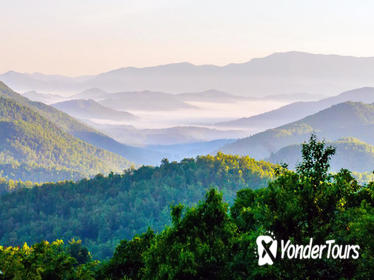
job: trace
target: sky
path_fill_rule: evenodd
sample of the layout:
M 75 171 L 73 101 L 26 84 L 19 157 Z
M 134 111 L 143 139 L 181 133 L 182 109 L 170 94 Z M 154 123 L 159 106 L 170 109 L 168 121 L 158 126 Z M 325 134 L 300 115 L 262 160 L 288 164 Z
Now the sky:
M 256 57 L 263 57 L 275 52 L 293 51 L 360 56 L 374 56 L 374 18 L 371 14 L 374 10 L 374 0 L 260 0 L 256 1 L 248 0 L 70 0 L 1 0 L 0 47 L 0 73 L 12 70 L 20 72 L 55 74 L 74 76 L 99 73 L 122 67 L 132 66 L 141 67 L 186 61 L 196 64 L 210 64 L 221 65 L 244 62 Z

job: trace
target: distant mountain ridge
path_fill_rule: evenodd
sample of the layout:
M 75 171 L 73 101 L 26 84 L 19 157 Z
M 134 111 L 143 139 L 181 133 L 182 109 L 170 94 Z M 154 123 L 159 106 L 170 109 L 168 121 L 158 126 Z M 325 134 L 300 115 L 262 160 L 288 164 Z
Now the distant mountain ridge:
M 268 95 L 262 98 L 262 99 L 267 100 L 288 101 L 314 101 L 322 99 L 327 97 L 325 95 L 311 94 L 310 93 L 300 92 L 302 93 L 284 94 Z
M 65 99 L 64 97 L 58 95 L 52 94 L 41 93 L 34 91 L 29 91 L 24 93 L 21 95 L 33 101 L 41 102 L 47 104 L 58 102 Z
M 174 93 L 183 92 L 198 92 L 213 88 L 249 97 L 263 97 L 267 95 L 286 94 L 292 94 L 300 92 L 307 92 L 313 94 L 332 95 L 349 89 L 364 86 L 374 86 L 374 82 L 371 75 L 374 71 L 374 57 L 365 58 L 348 56 L 313 54 L 293 51 L 293 52 L 276 53 L 262 58 L 256 58 L 244 63 L 234 63 L 223 66 L 207 65 L 195 65 L 188 63 L 177 63 L 143 68 L 129 67 L 117 69 L 96 75 L 78 77 L 74 78 L 55 75 L 31 74 L 19 73 L 11 71 L 0 75 L 0 79 L 19 91 L 35 90 L 50 92 L 54 91 L 75 92 L 85 90 L 89 88 L 99 88 L 106 91 L 113 92 L 154 90 L 153 91 Z
M 174 94 L 170 93 L 145 90 L 146 91 L 120 92 L 108 92 L 95 87 L 69 97 L 69 100 L 91 99 L 107 107 L 117 110 L 129 110 L 152 111 L 171 111 L 183 109 L 198 109 L 198 107 L 193 104 L 194 102 L 211 103 L 231 103 L 249 100 L 258 100 L 254 98 L 248 98 L 213 89 L 200 92 L 182 93 Z
M 186 158 L 194 158 L 198 156 L 212 155 L 220 148 L 226 144 L 232 143 L 236 139 L 218 139 L 218 140 L 199 142 L 181 144 L 169 145 L 151 145 L 146 147 L 148 148 L 165 154 L 165 158 L 166 158 L 170 161 L 180 161 Z
M 162 148 L 153 149 L 136 147 L 121 143 L 89 126 L 88 126 L 65 113 L 51 106 L 38 102 L 31 101 L 21 95 L 16 93 L 4 84 L 0 82 L 0 96 L 3 95 L 15 100 L 20 103 L 31 108 L 39 113 L 64 131 L 80 139 L 97 147 L 114 153 L 124 157 L 130 161 L 140 165 L 144 164 L 149 165 L 156 165 L 160 164 L 162 158 L 167 157 L 176 157 L 172 154 L 166 151 Z M 207 145 L 212 147 L 209 151 L 213 152 L 217 147 L 215 143 L 210 144 L 200 143 L 195 146 L 205 147 L 200 151 L 208 151 Z M 223 132 L 219 135 L 213 138 L 209 138 L 203 140 L 210 140 L 219 138 L 218 136 L 222 136 L 227 139 L 231 132 Z M 195 139 L 194 137 L 193 142 L 197 142 L 201 138 Z M 157 133 L 157 131 L 148 130 L 151 133 Z M 159 130 L 160 136 L 162 138 L 162 130 Z
M 374 102 L 374 87 L 364 87 L 347 91 L 335 96 L 319 100 L 320 101 L 297 102 L 286 105 L 274 110 L 250 117 L 224 122 L 217 123 L 216 126 L 220 127 L 241 128 L 254 128 L 262 130 L 279 126 L 290 122 L 295 121 L 339 103 L 350 101 L 357 102 L 370 103 Z
M 38 102 L 34 102 L 15 92 L 2 82 L 0 82 L 0 96 L 4 96 L 14 100 L 21 105 L 29 107 L 53 123 L 67 133 L 99 148 L 115 153 L 124 157 L 132 162 L 139 164 L 155 164 L 163 156 L 156 152 L 145 149 L 134 147 L 120 143 L 75 119 L 67 114 L 62 112 L 51 106 Z
M 311 133 L 315 133 L 320 137 L 333 141 L 343 137 L 354 137 L 373 145 L 374 145 L 374 105 L 354 102 L 345 102 L 333 106 L 297 121 L 272 129 L 267 130 L 246 138 L 240 139 L 233 143 L 223 146 L 221 151 L 225 153 L 247 155 L 257 159 L 263 159 L 268 157 L 273 153 L 286 146 L 295 144 L 299 144 L 307 140 Z
M 242 101 L 247 100 L 251 100 L 248 98 L 244 98 L 246 97 L 234 95 L 229 93 L 213 89 L 212 89 L 201 92 L 187 93 L 181 93 L 176 95 L 176 97 L 184 101 L 201 102 L 223 103 L 234 102 Z
M 96 101 L 101 99 L 105 99 L 106 97 L 109 93 L 105 91 L 98 88 L 91 88 L 69 97 L 69 99 L 92 99 Z
M 143 129 L 136 129 L 135 127 L 127 125 L 117 125 L 99 124 L 91 122 L 87 122 L 92 126 L 122 143 L 128 143 L 132 145 L 146 146 L 149 145 L 170 145 L 185 144 L 199 142 L 211 141 L 219 139 L 228 139 L 244 137 L 248 135 L 245 131 L 237 130 L 220 130 L 212 128 L 193 126 L 178 126 L 165 128 Z
M 52 104 L 53 107 L 70 115 L 76 118 L 83 119 L 103 119 L 108 120 L 127 121 L 136 119 L 136 116 L 130 113 L 122 111 L 117 111 L 106 107 L 102 105 L 91 99 L 73 99 L 75 100 L 70 100 L 56 103 Z
M 228 103 L 246 101 L 273 100 L 278 101 L 290 101 L 294 100 L 299 101 L 305 101 L 318 100 L 320 96 L 306 93 L 284 94 L 264 96 L 265 97 L 245 97 L 214 89 L 210 89 L 204 91 L 172 94 L 170 93 L 162 92 L 163 95 L 168 95 L 172 99 L 176 98 L 183 102 L 195 102 L 218 103 Z M 80 93 L 68 97 L 69 100 L 74 99 L 92 99 L 99 102 L 105 99 L 117 98 L 115 97 L 117 96 L 129 94 L 136 94 L 140 93 L 139 95 L 146 94 L 151 100 L 155 92 L 151 91 L 146 91 L 111 93 L 105 91 L 98 88 L 92 88 L 84 91 Z
M 175 95 L 162 92 L 148 91 L 139 91 L 137 92 L 124 92 L 114 93 L 107 95 L 105 99 L 99 101 L 99 103 L 103 105 L 111 108 L 117 110 L 129 110 L 152 111 L 163 111 L 183 109 L 192 109 L 197 108 L 181 100 Z

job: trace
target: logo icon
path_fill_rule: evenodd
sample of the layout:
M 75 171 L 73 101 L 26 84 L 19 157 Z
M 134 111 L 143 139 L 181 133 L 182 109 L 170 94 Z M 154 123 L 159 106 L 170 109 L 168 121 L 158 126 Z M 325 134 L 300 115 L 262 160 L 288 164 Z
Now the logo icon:
M 258 261 L 258 265 L 261 266 L 266 265 L 264 264 L 272 265 L 276 258 L 278 241 L 269 236 L 263 235 L 257 237 L 256 242 L 258 250 L 258 257 L 259 257 Z

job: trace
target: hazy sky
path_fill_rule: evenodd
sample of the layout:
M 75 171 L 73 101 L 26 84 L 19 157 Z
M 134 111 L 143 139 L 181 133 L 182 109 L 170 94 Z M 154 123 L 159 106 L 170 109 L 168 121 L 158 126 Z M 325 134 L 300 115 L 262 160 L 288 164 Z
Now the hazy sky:
M 125 66 L 147 66 L 186 61 L 196 64 L 213 64 L 222 65 L 232 62 L 243 62 L 255 57 L 265 56 L 274 52 L 295 50 L 319 53 L 330 53 L 359 56 L 374 56 L 374 1 L 366 0 L 260 0 L 256 1 L 244 0 L 220 1 L 216 0 L 39 0 L 1 0 L 0 49 L 0 73 L 9 71 L 54 73 L 72 75 L 93 74 Z

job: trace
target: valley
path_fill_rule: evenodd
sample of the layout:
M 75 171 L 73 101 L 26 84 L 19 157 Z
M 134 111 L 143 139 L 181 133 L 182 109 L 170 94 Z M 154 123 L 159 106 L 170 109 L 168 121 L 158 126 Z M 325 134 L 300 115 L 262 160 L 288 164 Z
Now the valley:
M 39 74 L 4 73 L 0 78 L 25 92 L 21 94 L 0 81 L 0 244 L 7 244 L 10 250 L 0 246 L 0 260 L 12 262 L 20 253 L 30 257 L 39 246 L 62 258 L 69 256 L 82 262 L 71 266 L 72 273 L 79 273 L 79 268 L 101 280 L 104 275 L 116 280 L 135 274 L 146 277 L 183 255 L 179 246 L 186 248 L 203 264 L 207 260 L 202 249 L 223 251 L 224 268 L 231 273 L 248 274 L 242 271 L 243 250 L 264 225 L 281 235 L 288 234 L 288 229 L 322 235 L 332 234 L 331 228 L 340 230 L 333 235 L 343 239 L 341 231 L 349 226 L 363 232 L 366 227 L 366 211 L 372 211 L 372 198 L 374 155 L 374 89 L 364 74 L 360 80 L 349 79 L 333 89 L 322 85 L 313 68 L 315 61 L 327 59 L 333 73 L 340 79 L 347 73 L 339 73 L 339 65 L 347 63 L 353 67 L 372 69 L 372 59 L 323 56 L 300 53 L 280 53 L 241 64 L 221 67 L 174 64 L 140 69 L 124 68 L 92 76 L 72 78 Z M 297 63 L 282 73 L 280 66 L 294 62 L 295 57 L 312 68 L 302 72 Z M 303 79 L 304 90 L 294 85 L 295 71 L 314 78 Z M 285 79 L 290 84 L 286 89 L 273 90 Z M 348 222 L 353 216 L 365 221 L 355 224 Z M 207 80 L 211 86 L 221 85 L 220 89 L 203 88 Z M 238 261 L 224 258 L 239 253 Z M 186 84 L 183 77 L 188 74 L 192 85 Z M 141 260 L 136 269 L 128 263 Z M 21 248 L 10 256 L 3 252 Z M 261 81 L 261 86 L 242 81 Z M 134 86 L 133 82 L 148 85 L 141 88 Z M 362 241 L 360 235 L 353 235 L 355 239 Z M 163 247 L 172 244 L 170 252 Z M 44 257 L 46 253 L 37 253 L 37 257 Z M 161 260 L 156 257 L 168 255 L 166 259 Z M 256 260 L 249 256 L 251 266 Z M 269 76 L 274 83 L 267 85 Z M 34 244 L 31 250 L 25 243 Z M 280 265 L 281 273 L 288 275 Z M 240 81 L 240 85 L 234 85 L 233 81 Z M 367 253 L 371 248 L 362 247 Z M 60 239 L 69 240 L 66 245 Z M 329 221 L 332 216 L 337 222 Z

